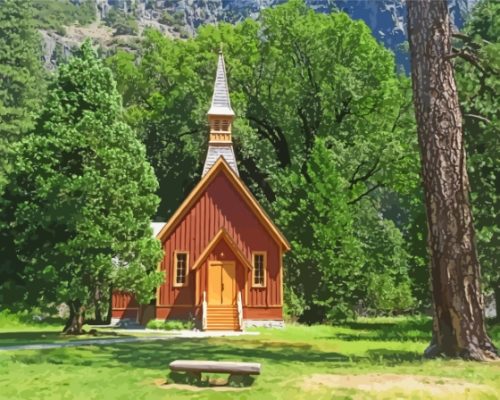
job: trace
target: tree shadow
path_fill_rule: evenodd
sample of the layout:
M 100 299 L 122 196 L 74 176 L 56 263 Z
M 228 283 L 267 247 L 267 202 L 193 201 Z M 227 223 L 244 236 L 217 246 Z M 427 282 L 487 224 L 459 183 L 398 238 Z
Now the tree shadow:
M 42 330 L 40 331 L 14 331 L 0 332 L 0 346 L 9 346 L 34 344 L 43 344 L 56 342 L 68 342 L 80 340 L 89 340 L 103 338 L 117 338 L 132 337 L 131 335 L 110 331 L 97 331 L 80 335 L 66 335 L 59 331 L 47 331 Z
M 425 318 L 416 318 L 403 321 L 391 322 L 359 322 L 357 321 L 345 323 L 343 326 L 353 329 L 354 333 L 337 333 L 334 335 L 326 337 L 322 337 L 322 339 L 353 341 L 365 340 L 366 341 L 395 341 L 399 342 L 406 341 L 430 341 L 432 336 L 432 320 Z
M 158 370 L 166 375 L 170 362 L 179 359 L 225 361 L 259 362 L 263 364 L 263 370 L 270 366 L 300 368 L 301 365 L 319 368 L 344 368 L 355 363 L 360 363 L 378 366 L 392 366 L 406 362 L 419 362 L 423 359 L 419 353 L 412 351 L 401 351 L 382 349 L 375 349 L 367 351 L 365 356 L 349 356 L 340 352 L 322 351 L 303 343 L 273 343 L 270 347 L 265 340 L 239 341 L 228 340 L 223 342 L 209 339 L 161 339 L 147 342 L 119 343 L 107 345 L 87 346 L 76 351 L 65 351 L 68 349 L 59 349 L 39 351 L 36 355 L 15 354 L 11 358 L 17 362 L 28 364 L 43 363 L 108 367 L 124 367 L 138 369 Z M 83 355 L 80 351 L 90 352 L 91 356 Z

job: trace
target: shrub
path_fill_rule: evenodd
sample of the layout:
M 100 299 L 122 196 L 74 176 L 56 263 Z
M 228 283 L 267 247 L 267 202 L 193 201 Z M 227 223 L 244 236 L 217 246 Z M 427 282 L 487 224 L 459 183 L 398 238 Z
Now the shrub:
M 194 322 L 189 320 L 170 320 L 166 321 L 156 320 L 150 320 L 146 326 L 148 329 L 167 330 L 165 331 L 176 330 L 192 330 L 194 327 Z

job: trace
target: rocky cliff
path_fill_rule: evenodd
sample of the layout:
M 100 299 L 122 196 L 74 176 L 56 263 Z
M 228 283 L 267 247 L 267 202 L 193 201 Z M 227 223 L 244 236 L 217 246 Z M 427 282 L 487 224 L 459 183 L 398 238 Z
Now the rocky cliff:
M 105 19 L 111 10 L 119 10 L 137 19 L 140 30 L 149 26 L 155 27 L 170 35 L 177 36 L 195 34 L 197 28 L 203 24 L 224 21 L 234 23 L 248 17 L 257 18 L 263 9 L 275 6 L 286 2 L 286 0 L 96 0 L 96 8 L 98 19 Z M 398 64 L 408 67 L 406 39 L 406 11 L 405 0 L 305 0 L 308 5 L 317 12 L 325 13 L 339 10 L 345 12 L 355 19 L 361 19 L 372 29 L 373 35 L 387 47 L 395 52 Z M 453 22 L 458 29 L 462 26 L 466 17 L 476 0 L 449 0 L 449 6 Z M 84 0 L 72 0 L 74 4 Z

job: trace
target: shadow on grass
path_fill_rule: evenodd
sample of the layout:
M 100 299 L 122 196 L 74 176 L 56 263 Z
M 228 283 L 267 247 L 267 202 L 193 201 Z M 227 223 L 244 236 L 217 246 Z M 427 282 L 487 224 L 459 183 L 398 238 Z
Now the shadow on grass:
M 11 332 L 0 332 L 0 346 L 8 346 L 32 344 L 39 344 L 59 342 L 69 342 L 79 340 L 89 340 L 102 338 L 127 337 L 133 337 L 130 335 L 109 331 L 96 331 L 96 332 L 79 335 L 65 335 L 64 333 L 56 331 L 13 331 Z
M 430 341 L 432 336 L 432 320 L 427 318 L 416 318 L 402 321 L 388 322 L 373 322 L 357 321 L 345 323 L 343 326 L 350 328 L 353 332 L 351 333 L 337 333 L 331 336 L 321 338 L 326 339 L 352 341 L 395 341 L 399 342 L 404 341 Z
M 48 363 L 52 364 L 77 365 L 97 367 L 119 367 L 151 369 L 167 374 L 169 363 L 177 359 L 227 361 L 259 362 L 263 364 L 263 370 L 270 367 L 293 368 L 302 365 L 306 365 L 314 367 L 342 368 L 356 363 L 391 366 L 405 362 L 418 362 L 422 359 L 421 355 L 411 351 L 392 351 L 384 349 L 376 349 L 368 351 L 366 356 L 358 356 L 350 357 L 339 352 L 322 351 L 310 346 L 305 347 L 303 343 L 284 343 L 280 345 L 267 346 L 265 340 L 248 342 L 226 341 L 206 339 L 171 339 L 148 342 L 124 343 L 83 348 L 76 350 L 59 349 L 39 351 L 35 354 L 26 354 L 18 353 L 11 356 L 12 361 L 27 364 Z

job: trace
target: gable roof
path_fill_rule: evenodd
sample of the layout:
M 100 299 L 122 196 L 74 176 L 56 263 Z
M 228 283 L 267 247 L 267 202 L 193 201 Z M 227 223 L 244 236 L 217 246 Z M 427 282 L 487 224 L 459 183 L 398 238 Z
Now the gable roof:
M 166 237 L 173 231 L 192 206 L 200 197 L 208 186 L 220 172 L 224 173 L 232 185 L 241 196 L 247 205 L 248 205 L 270 235 L 274 238 L 276 242 L 282 246 L 285 251 L 291 250 L 291 246 L 285 237 L 275 225 L 267 214 L 246 186 L 227 163 L 223 157 L 219 157 L 218 159 L 208 172 L 199 182 L 157 235 L 157 238 L 163 242 Z
M 247 259 L 243 253 L 239 248 L 234 240 L 225 228 L 221 228 L 218 232 L 212 239 L 205 249 L 195 262 L 192 268 L 194 270 L 201 266 L 202 264 L 210 254 L 215 247 L 221 240 L 225 241 L 236 256 L 242 263 L 246 267 L 251 270 L 252 266 L 251 262 Z

